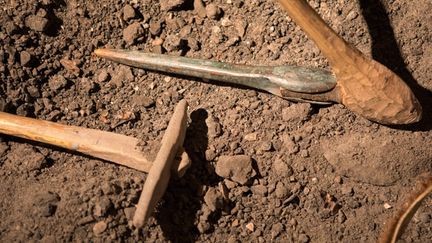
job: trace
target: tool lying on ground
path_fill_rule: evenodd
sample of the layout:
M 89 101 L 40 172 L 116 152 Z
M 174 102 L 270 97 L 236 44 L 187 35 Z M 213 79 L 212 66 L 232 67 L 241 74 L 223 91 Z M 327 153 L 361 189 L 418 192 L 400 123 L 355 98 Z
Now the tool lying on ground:
M 148 160 L 146 155 L 141 152 L 139 146 L 139 139 L 115 133 L 80 127 L 66 125 L 8 114 L 0 111 L 0 133 L 48 144 L 89 155 L 93 157 L 109 161 L 129 167 L 144 172 L 149 172 L 152 166 L 152 162 Z M 174 169 L 179 175 L 183 175 L 189 164 L 181 163 Z
M 190 160 L 182 146 L 185 136 L 187 124 L 187 101 L 181 100 L 176 107 L 163 137 L 160 149 L 153 164 L 147 160 L 146 156 L 141 152 L 138 146 L 139 139 L 119 134 L 74 126 L 64 125 L 0 112 L 0 133 L 15 136 L 56 146 L 75 151 L 123 165 L 145 172 L 149 172 L 142 191 L 133 220 L 133 225 L 137 228 L 142 228 L 159 200 L 161 199 L 167 187 L 172 169 L 179 177 L 183 176 L 185 172 L 190 165 Z M 181 155 L 181 159 L 176 164 L 174 159 L 176 155 Z
M 384 124 L 407 124 L 416 122 L 420 120 L 422 111 L 421 106 L 407 85 L 395 74 L 379 63 L 367 58 L 358 50 L 347 43 L 334 32 L 304 0 L 281 0 L 282 4 L 291 16 L 305 31 L 311 39 L 315 41 L 323 53 L 329 60 L 333 68 L 336 78 L 328 72 L 318 69 L 289 66 L 250 66 L 230 64 L 205 60 L 154 54 L 123 50 L 101 49 L 95 51 L 96 55 L 127 65 L 141 68 L 202 78 L 210 80 L 218 80 L 233 84 L 237 84 L 262 90 L 287 99 L 314 103 L 327 104 L 336 102 L 344 104 L 347 108 L 368 119 Z

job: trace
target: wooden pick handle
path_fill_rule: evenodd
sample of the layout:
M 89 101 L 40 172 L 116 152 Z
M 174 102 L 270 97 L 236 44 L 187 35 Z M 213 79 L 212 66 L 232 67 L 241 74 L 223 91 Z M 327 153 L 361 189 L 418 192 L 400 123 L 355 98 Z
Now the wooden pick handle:
M 2 112 L 0 112 L 0 133 L 40 142 L 75 151 L 119 164 L 145 172 L 149 172 L 152 164 L 140 150 L 138 146 L 139 140 L 135 138 L 119 134 L 81 127 L 65 125 L 56 123 L 18 116 Z M 180 162 L 174 170 L 180 174 L 184 174 L 184 170 L 190 165 Z
M 341 101 L 346 107 L 368 119 L 384 124 L 407 124 L 416 122 L 421 119 L 422 109 L 420 104 L 408 86 L 394 73 L 379 63 L 366 57 L 357 49 L 353 47 L 335 33 L 322 19 L 305 0 L 279 0 L 281 4 L 295 22 L 305 31 L 309 38 L 313 40 L 328 59 L 332 67 L 337 79 L 337 87 Z

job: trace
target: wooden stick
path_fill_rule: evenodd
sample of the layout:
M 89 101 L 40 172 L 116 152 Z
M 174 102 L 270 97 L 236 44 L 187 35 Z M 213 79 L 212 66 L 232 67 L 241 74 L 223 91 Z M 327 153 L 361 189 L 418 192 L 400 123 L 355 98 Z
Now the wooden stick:
M 0 133 L 40 142 L 75 151 L 119 164 L 145 172 L 149 172 L 152 164 L 140 150 L 138 146 L 139 140 L 135 138 L 119 134 L 92 129 L 74 126 L 64 125 L 56 123 L 18 116 L 2 112 L 0 112 Z M 180 163 L 177 168 L 172 168 L 183 174 L 185 169 L 189 166 L 188 164 Z
M 339 89 L 341 101 L 346 107 L 370 120 L 385 124 L 406 124 L 416 122 L 421 119 L 422 110 L 421 106 L 408 86 L 398 76 L 381 64 L 364 56 L 359 50 L 353 47 L 340 37 L 329 27 L 305 0 L 279 0 L 292 19 L 305 31 L 309 38 L 313 40 L 330 62 L 337 79 L 337 86 Z
M 400 237 L 404 231 L 407 227 L 410 221 L 424 200 L 432 191 L 432 175 L 429 175 L 420 181 L 420 185 L 418 189 L 409 197 L 402 207 L 400 211 L 394 219 L 388 223 L 388 225 L 384 231 L 379 239 L 379 243 L 395 243 Z
M 170 169 L 175 157 L 182 145 L 185 137 L 187 121 L 187 103 L 185 100 L 181 100 L 175 108 L 174 112 L 166 130 L 161 143 L 161 147 L 146 179 L 137 207 L 133 220 L 133 225 L 137 228 L 142 228 L 150 215 L 151 215 L 157 203 L 162 197 L 167 187 L 170 177 Z

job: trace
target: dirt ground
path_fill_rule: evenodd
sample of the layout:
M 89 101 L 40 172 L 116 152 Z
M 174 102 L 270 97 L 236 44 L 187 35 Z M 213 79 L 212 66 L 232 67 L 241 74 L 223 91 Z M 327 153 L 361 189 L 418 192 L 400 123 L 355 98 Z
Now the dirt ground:
M 420 174 L 432 171 L 432 14 L 432 2 L 428 0 L 409 1 L 397 0 L 312 0 L 308 1 L 340 35 L 369 56 L 389 67 L 407 82 L 423 105 L 424 113 L 422 121 L 411 126 L 389 127 L 370 122 L 339 105 L 323 106 L 290 102 L 263 92 L 209 84 L 199 80 L 131 68 L 98 58 L 92 53 L 98 47 L 124 48 L 245 64 L 260 65 L 290 64 L 330 69 L 328 63 L 317 48 L 287 16 L 276 1 L 252 0 L 229 0 L 203 1 L 201 6 L 194 0 L 68 1 L 43 0 L 0 0 L 0 110 L 23 116 L 103 130 L 138 137 L 149 147 L 160 141 L 176 104 L 181 98 L 189 102 L 189 125 L 184 147 L 192 159 L 192 166 L 183 178 L 171 180 L 166 194 L 143 232 L 138 232 L 131 227 L 131 219 L 146 177 L 144 173 L 61 149 L 4 135 L 0 136 L 0 241 L 43 242 L 75 241 L 80 242 L 130 241 L 167 242 L 375 242 L 386 223 L 395 213 L 415 186 Z M 416 214 L 403 237 L 403 242 L 430 242 L 432 238 L 432 200 L 430 196 Z M 221 176 L 220 171 L 236 163 L 249 172 L 232 178 Z

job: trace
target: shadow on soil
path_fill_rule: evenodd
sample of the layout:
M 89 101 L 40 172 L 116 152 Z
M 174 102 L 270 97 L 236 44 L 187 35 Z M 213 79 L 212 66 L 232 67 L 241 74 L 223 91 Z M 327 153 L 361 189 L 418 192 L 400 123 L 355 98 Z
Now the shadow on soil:
M 419 123 L 411 125 L 394 127 L 400 129 L 418 131 L 428 131 L 432 129 L 432 101 L 432 92 L 420 86 L 407 68 L 398 46 L 390 20 L 384 6 L 380 0 L 359 0 L 360 7 L 365 20 L 367 24 L 372 41 L 372 55 L 373 59 L 383 64 L 402 78 L 410 87 L 421 104 L 423 109 L 423 118 Z

